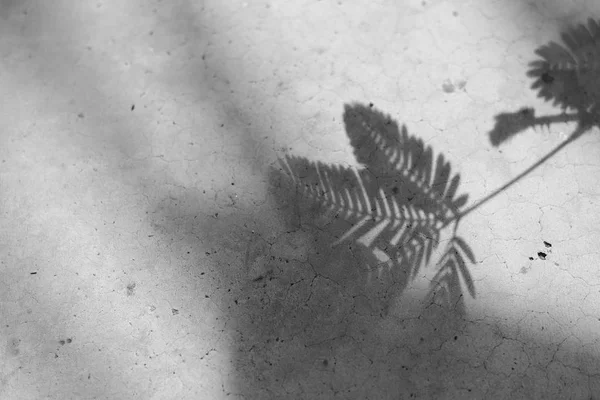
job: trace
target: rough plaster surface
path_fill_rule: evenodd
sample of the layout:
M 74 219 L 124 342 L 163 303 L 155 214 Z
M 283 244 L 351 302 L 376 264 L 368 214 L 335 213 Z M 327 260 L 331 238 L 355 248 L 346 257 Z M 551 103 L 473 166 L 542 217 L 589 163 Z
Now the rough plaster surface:
M 437 266 L 434 258 L 409 283 L 397 267 L 381 275 L 365 249 L 352 241 L 336 246 L 335 221 L 298 197 L 293 184 L 280 174 L 278 159 L 286 154 L 329 165 L 359 168 L 344 127 L 344 106 L 355 102 L 376 107 L 451 162 L 471 205 L 508 182 L 564 140 L 575 125 L 566 123 L 525 131 L 498 149 L 487 138 L 497 114 L 531 106 L 540 114 L 557 110 L 537 97 L 525 73 L 537 47 L 560 36 L 561 29 L 599 15 L 596 2 L 530 1 L 157 1 L 5 1 L 0 2 L 0 85 L 2 92 L 0 143 L 0 399 L 357 399 L 600 398 L 600 281 L 598 272 L 600 139 L 594 128 L 523 179 L 464 218 L 457 229 L 476 257 L 468 266 L 477 295 L 469 296 L 462 281 L 464 310 L 428 300 L 427 291 Z M 448 240 L 450 233 L 441 232 L 440 243 Z

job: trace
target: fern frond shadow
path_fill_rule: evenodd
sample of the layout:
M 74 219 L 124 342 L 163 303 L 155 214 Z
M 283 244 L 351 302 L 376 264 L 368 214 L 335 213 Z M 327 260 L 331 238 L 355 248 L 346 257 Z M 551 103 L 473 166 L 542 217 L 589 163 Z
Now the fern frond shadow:
M 445 304 L 452 304 L 454 308 L 461 310 L 465 308 L 463 295 L 451 289 L 454 287 L 461 287 L 461 281 L 464 282 L 471 297 L 476 298 L 476 293 L 474 283 L 465 261 L 465 257 L 474 264 L 475 261 L 474 256 L 469 246 L 459 237 L 454 236 L 450 242 L 447 250 L 440 260 L 441 267 L 432 280 L 432 285 L 429 294 L 430 303 Z
M 542 58 L 531 63 L 528 76 L 535 79 L 531 89 L 538 89 L 538 96 L 564 109 L 572 109 L 578 112 L 597 112 L 598 108 L 600 89 L 598 79 L 600 72 L 600 25 L 596 20 L 589 19 L 587 25 L 580 24 L 567 30 L 560 36 L 565 46 L 552 42 L 539 48 L 535 53 Z
M 333 247 L 349 240 L 358 243 L 372 254 L 367 280 L 381 279 L 381 275 L 395 270 L 402 276 L 396 280 L 401 291 L 420 274 L 421 268 L 429 264 L 432 256 L 440 241 L 440 231 L 460 215 L 460 209 L 468 202 L 467 194 L 459 195 L 460 175 L 453 172 L 450 164 L 441 153 L 434 157 L 433 149 L 425 144 L 422 139 L 409 135 L 406 126 L 399 127 L 391 117 L 364 105 L 356 104 L 345 105 L 344 122 L 359 168 L 353 168 L 310 161 L 305 158 L 286 155 L 280 160 L 281 168 L 294 183 L 297 191 L 304 198 L 317 205 L 320 211 L 345 221 L 347 229 L 336 237 Z M 475 294 L 466 263 L 458 263 L 470 293 Z M 455 241 L 462 244 L 469 255 L 468 260 L 475 262 L 472 253 L 463 241 Z M 463 291 L 459 285 L 449 285 L 453 294 Z
M 531 88 L 537 91 L 540 98 L 563 110 L 560 115 L 540 117 L 534 117 L 534 110 L 530 108 L 523 108 L 515 113 L 502 113 L 497 116 L 495 127 L 489 134 L 491 144 L 496 147 L 527 128 L 539 125 L 548 125 L 559 122 L 578 122 L 580 126 L 590 127 L 597 124 L 600 117 L 600 22 L 590 18 L 586 24 L 580 24 L 569 29 L 561 35 L 564 46 L 553 41 L 538 48 L 534 53 L 541 58 L 530 63 L 527 76 L 533 79 Z M 573 112 L 567 115 L 567 111 Z

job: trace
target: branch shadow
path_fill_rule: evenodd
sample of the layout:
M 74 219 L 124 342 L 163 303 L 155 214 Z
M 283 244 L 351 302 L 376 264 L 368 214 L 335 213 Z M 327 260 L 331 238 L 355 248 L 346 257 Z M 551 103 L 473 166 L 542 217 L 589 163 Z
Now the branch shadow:
M 357 161 L 362 167 L 358 169 L 310 161 L 305 158 L 286 155 L 280 161 L 280 168 L 272 171 L 276 179 L 289 179 L 297 196 L 297 226 L 306 229 L 311 227 L 320 244 L 331 243 L 330 248 L 347 245 L 358 260 L 361 279 L 369 293 L 371 304 L 379 298 L 384 304 L 377 304 L 383 315 L 387 314 L 391 300 L 406 289 L 410 283 L 425 273 L 423 269 L 432 264 L 435 255 L 440 254 L 441 231 L 450 225 L 454 227 L 452 235 L 435 263 L 438 270 L 430 280 L 427 297 L 428 301 L 452 309 L 460 315 L 465 313 L 463 285 L 474 299 L 477 293 L 467 263 L 475 263 L 475 257 L 469 245 L 456 232 L 462 208 L 467 202 L 468 196 L 458 194 L 461 174 L 453 174 L 450 163 L 440 153 L 435 158 L 432 146 L 426 146 L 422 140 L 409 134 L 406 126 L 399 127 L 390 117 L 368 106 L 355 103 L 345 105 L 344 122 Z M 323 248 L 320 252 L 331 252 L 331 249 Z
M 501 113 L 495 117 L 496 121 L 494 128 L 489 134 L 490 142 L 494 147 L 498 147 L 513 137 L 529 128 L 540 126 L 549 126 L 556 123 L 577 122 L 578 128 L 573 135 L 579 136 L 600 122 L 600 22 L 590 18 L 587 22 L 570 28 L 561 35 L 564 46 L 553 41 L 538 48 L 534 53 L 541 58 L 530 63 L 527 75 L 534 80 L 531 88 L 538 91 L 538 97 L 562 109 L 562 114 L 536 117 L 534 108 L 526 107 L 511 113 Z

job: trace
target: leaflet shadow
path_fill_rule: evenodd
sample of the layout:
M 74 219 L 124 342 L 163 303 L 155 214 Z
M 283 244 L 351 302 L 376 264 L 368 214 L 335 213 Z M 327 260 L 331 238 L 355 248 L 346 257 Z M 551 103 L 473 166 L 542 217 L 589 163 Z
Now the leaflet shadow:
M 534 53 L 541 58 L 531 62 L 527 75 L 534 80 L 531 88 L 538 91 L 538 97 L 562 109 L 562 114 L 536 117 L 534 108 L 525 107 L 515 112 L 501 113 L 495 117 L 496 123 L 489 135 L 490 142 L 494 147 L 498 147 L 513 137 L 529 128 L 548 126 L 558 123 L 577 122 L 579 126 L 572 136 L 578 137 L 598 124 L 600 116 L 600 22 L 590 18 L 586 24 L 581 24 L 570 28 L 561 35 L 564 46 L 553 41 L 538 48 Z

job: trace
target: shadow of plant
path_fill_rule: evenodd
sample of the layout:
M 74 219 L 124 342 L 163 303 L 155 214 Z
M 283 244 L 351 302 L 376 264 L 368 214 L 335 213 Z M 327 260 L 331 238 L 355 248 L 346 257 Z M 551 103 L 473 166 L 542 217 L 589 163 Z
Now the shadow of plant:
M 287 155 L 279 161 L 283 171 L 294 183 L 298 193 L 317 208 L 317 213 L 328 214 L 332 221 L 345 221 L 345 229 L 337 236 L 333 247 L 350 240 L 367 250 L 367 281 L 394 279 L 400 292 L 419 275 L 421 268 L 428 265 L 440 241 L 440 231 L 453 223 L 454 229 L 452 236 L 437 263 L 439 269 L 431 281 L 427 298 L 437 304 L 448 306 L 461 313 L 465 311 L 461 280 L 466 286 L 470 295 L 475 298 L 475 287 L 466 262 L 475 263 L 474 254 L 465 241 L 457 235 L 456 230 L 460 217 L 460 209 L 467 203 L 468 195 L 458 195 L 460 175 L 452 173 L 450 164 L 441 153 L 435 157 L 432 148 L 416 137 L 409 135 L 405 126 L 400 130 L 397 123 L 388 116 L 360 104 L 345 105 L 344 122 L 356 159 L 363 167 L 358 169 L 315 162 L 302 158 Z
M 571 137 L 571 141 L 580 136 L 594 125 L 598 125 L 598 119 L 600 111 L 600 23 L 590 18 L 586 24 L 581 24 L 566 31 L 561 37 L 565 47 L 553 41 L 537 49 L 535 53 L 542 58 L 531 63 L 527 75 L 535 80 L 531 88 L 538 91 L 538 96 L 558 107 L 564 111 L 559 115 L 536 117 L 533 108 L 523 108 L 513 113 L 502 113 L 497 116 L 495 127 L 489 134 L 491 145 L 498 146 L 529 127 L 542 126 L 562 122 L 578 122 L 578 127 Z

